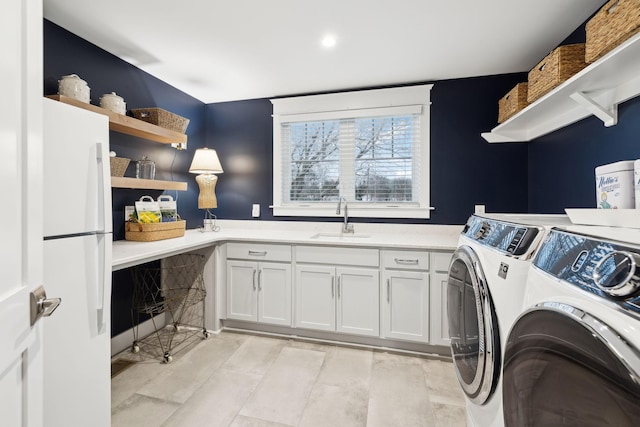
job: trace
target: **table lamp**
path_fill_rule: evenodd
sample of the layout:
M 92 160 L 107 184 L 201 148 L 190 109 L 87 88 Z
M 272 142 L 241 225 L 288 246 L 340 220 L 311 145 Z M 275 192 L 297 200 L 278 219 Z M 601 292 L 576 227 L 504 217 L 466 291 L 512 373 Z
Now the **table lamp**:
M 224 172 L 220 163 L 219 159 L 215 150 L 206 148 L 201 148 L 196 150 L 189 171 L 191 173 L 197 174 L 196 181 L 199 187 L 198 206 L 199 209 L 208 209 L 217 207 L 217 199 L 215 193 L 215 186 L 217 182 L 217 174 Z

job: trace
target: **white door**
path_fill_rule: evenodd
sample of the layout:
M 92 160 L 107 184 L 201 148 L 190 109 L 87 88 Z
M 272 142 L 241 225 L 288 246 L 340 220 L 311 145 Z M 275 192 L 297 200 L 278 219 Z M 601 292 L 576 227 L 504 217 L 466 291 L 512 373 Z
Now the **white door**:
M 42 188 L 41 151 L 42 43 L 42 3 L 38 1 L 7 0 L 3 2 L 0 22 L 0 82 L 4 82 L 0 110 L 0 191 L 3 201 L 0 211 L 0 234 L 2 238 L 0 253 L 0 342 L 2 346 L 0 353 L 0 416 L 2 425 L 35 427 L 42 426 L 42 348 L 41 321 L 31 327 L 29 293 L 42 283 Z
M 250 261 L 240 261 L 232 260 L 227 262 L 227 318 L 248 321 L 257 321 L 257 263 Z
M 287 326 L 291 326 L 291 264 L 259 262 L 258 283 L 258 321 L 265 323 L 275 324 Z
M 379 337 L 379 271 L 374 269 L 352 268 L 341 268 L 336 269 L 337 277 L 337 331 L 352 334 Z
M 316 266 L 296 265 L 296 327 L 329 331 L 335 331 L 335 268 L 326 266 Z
M 429 339 L 429 303 L 430 299 L 429 288 L 429 274 L 424 272 L 384 270 L 384 277 L 384 327 L 385 337 L 426 343 Z

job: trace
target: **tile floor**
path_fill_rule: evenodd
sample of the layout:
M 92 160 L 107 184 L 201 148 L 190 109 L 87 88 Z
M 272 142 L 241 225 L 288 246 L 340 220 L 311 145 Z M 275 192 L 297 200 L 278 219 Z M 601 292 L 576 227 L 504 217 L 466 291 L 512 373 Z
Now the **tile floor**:
M 204 341 L 199 339 L 187 350 L 176 354 L 172 363 L 163 365 L 158 359 L 124 353 L 117 357 L 139 359 L 136 363 L 112 378 L 112 427 L 146 426 L 179 427 L 251 426 L 313 426 L 349 427 L 354 426 L 408 427 L 413 426 L 465 426 L 464 400 L 450 362 L 363 349 L 230 332 L 223 332 Z

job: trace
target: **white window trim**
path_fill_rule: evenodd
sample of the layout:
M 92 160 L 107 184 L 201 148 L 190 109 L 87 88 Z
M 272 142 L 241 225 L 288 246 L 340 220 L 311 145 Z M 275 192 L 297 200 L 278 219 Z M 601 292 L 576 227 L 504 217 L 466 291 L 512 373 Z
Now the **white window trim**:
M 400 111 L 421 111 L 420 125 L 421 133 L 420 161 L 422 173 L 419 198 L 420 203 L 413 206 L 389 204 L 385 206 L 379 203 L 368 206 L 361 203 L 349 205 L 349 216 L 354 217 L 389 218 L 417 218 L 428 219 L 433 208 L 429 206 L 430 194 L 430 92 L 433 84 L 383 89 L 347 92 L 331 94 L 272 99 L 273 109 L 273 203 L 273 216 L 306 216 L 329 217 L 336 216 L 336 203 L 306 203 L 282 205 L 282 167 L 281 122 L 323 120 L 330 114 L 335 118 L 335 112 L 348 111 L 348 115 L 367 116 L 375 115 L 376 109 L 396 108 Z

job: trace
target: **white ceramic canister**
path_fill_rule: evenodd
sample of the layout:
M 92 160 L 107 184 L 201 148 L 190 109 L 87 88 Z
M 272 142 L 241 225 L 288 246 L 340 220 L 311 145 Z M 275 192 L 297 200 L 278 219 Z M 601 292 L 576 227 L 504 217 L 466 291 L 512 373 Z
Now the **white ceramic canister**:
M 59 86 L 58 91 L 59 94 L 82 102 L 89 103 L 90 101 L 90 89 L 85 81 L 75 74 L 64 76 L 58 82 Z
M 596 182 L 596 200 L 597 208 L 608 209 L 631 209 L 635 208 L 634 186 L 634 161 L 619 161 L 619 162 L 603 165 L 595 168 Z
M 100 99 L 100 106 L 106 109 L 119 114 L 126 114 L 126 104 L 123 98 L 119 96 L 114 92 L 108 94 L 104 94 Z

